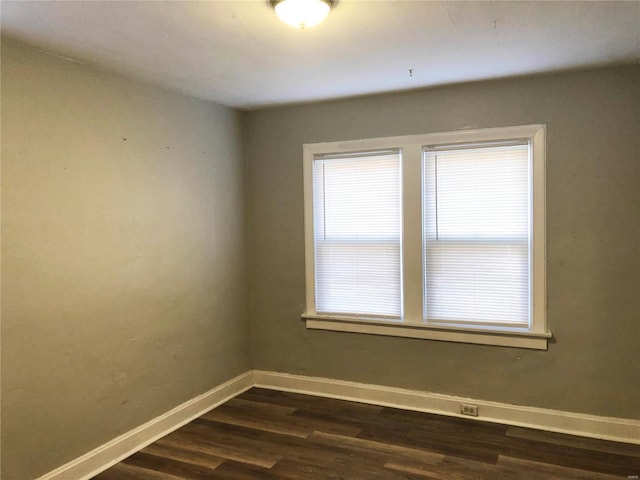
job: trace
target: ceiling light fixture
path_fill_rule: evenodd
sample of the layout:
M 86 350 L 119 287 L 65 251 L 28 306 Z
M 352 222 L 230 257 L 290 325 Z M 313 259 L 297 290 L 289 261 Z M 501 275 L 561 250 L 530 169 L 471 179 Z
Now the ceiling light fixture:
M 337 0 L 270 0 L 270 3 L 279 18 L 286 23 L 297 28 L 304 29 L 318 24 L 327 16 L 330 10 L 337 2 Z

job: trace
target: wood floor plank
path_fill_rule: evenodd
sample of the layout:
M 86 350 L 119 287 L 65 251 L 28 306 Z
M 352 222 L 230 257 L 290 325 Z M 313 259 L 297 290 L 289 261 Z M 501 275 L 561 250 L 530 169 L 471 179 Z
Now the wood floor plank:
M 254 388 L 184 426 L 95 477 L 100 480 L 424 480 L 611 480 L 636 475 L 640 472 L 640 447 L 458 418 L 448 417 L 286 392 Z
M 250 437 L 246 436 L 239 436 L 225 429 L 218 428 L 221 426 L 226 426 L 227 424 L 206 419 L 201 418 L 186 425 L 173 434 L 180 434 L 215 445 L 222 445 L 233 446 L 241 449 L 246 448 L 253 448 L 257 451 L 260 451 L 256 446 L 264 434 L 269 432 L 258 430 L 249 429 L 246 427 L 237 427 L 246 430 L 251 430 L 260 434 L 259 435 Z
M 340 447 L 353 452 L 373 452 L 384 455 L 386 457 L 390 456 L 396 458 L 431 464 L 439 463 L 443 460 L 444 455 L 432 452 L 391 444 L 363 439 L 330 434 L 319 432 L 314 432 L 309 438 L 309 442 L 316 445 Z
M 270 411 L 263 408 L 254 411 L 251 405 L 260 402 L 251 402 L 240 406 L 222 405 L 215 410 L 202 416 L 200 419 L 211 420 L 273 433 L 279 433 L 303 438 L 307 436 L 314 430 L 324 431 L 331 433 L 354 436 L 361 432 L 361 427 L 348 420 L 338 421 L 335 415 L 333 419 L 329 414 L 325 414 L 325 418 L 319 418 L 313 415 L 298 415 L 298 410 L 290 407 L 277 406 L 281 409 L 293 410 L 285 414 L 283 410 Z
M 217 423 L 204 419 L 199 425 L 190 425 L 193 430 L 183 429 L 184 434 L 192 435 L 196 438 L 205 438 L 209 444 L 216 445 L 232 446 L 240 451 L 249 452 L 254 456 L 258 451 L 264 458 L 279 459 L 286 457 L 295 460 L 314 464 L 322 464 L 332 459 L 339 454 L 340 450 L 327 448 L 320 450 L 316 446 L 302 441 L 298 438 L 287 435 L 268 432 L 264 432 L 260 438 L 236 438 L 232 435 L 216 431 Z
M 253 465 L 249 465 L 241 462 L 231 461 L 226 461 L 221 466 L 216 469 L 216 473 L 221 480 L 280 480 L 281 477 L 273 473 L 271 469 L 269 469 Z
M 369 462 L 356 456 L 355 458 L 342 456 L 336 458 L 329 466 L 331 470 L 344 476 L 344 478 L 349 480 L 355 478 L 365 480 L 365 479 L 396 480 L 423 480 L 416 476 L 407 472 L 395 472 L 387 469 L 375 463 Z
M 342 457 L 338 457 L 327 464 L 320 466 L 307 464 L 286 459 L 279 462 L 271 471 L 281 479 L 292 480 L 325 480 L 329 479 L 334 480 L 424 480 L 415 476 L 408 476 L 403 472 L 393 472 L 367 462 L 363 462 L 356 458 Z
M 566 445 L 552 444 L 540 441 L 505 436 L 504 438 L 497 441 L 492 438 L 491 445 L 500 455 L 527 460 L 589 471 L 615 475 L 626 475 L 628 471 L 640 471 L 640 458 L 623 455 L 584 449 Z
M 342 424 L 361 429 L 369 425 L 377 425 L 387 423 L 383 417 L 381 417 L 379 412 L 357 411 L 347 411 L 343 410 L 333 411 L 328 411 L 306 408 L 299 408 L 289 416 L 301 418 L 329 424 Z M 394 420 L 393 424 L 398 424 Z
M 139 452 L 124 460 L 125 464 L 167 475 L 171 475 L 181 479 L 194 480 L 209 480 L 219 478 L 212 468 L 187 462 L 179 461 L 164 457 Z
M 213 413 L 223 413 L 230 416 L 245 417 L 253 419 L 267 421 L 277 419 L 286 419 L 291 414 L 295 412 L 295 408 L 276 405 L 274 409 L 268 409 L 263 407 L 260 402 L 243 401 L 243 398 L 234 403 L 228 402 L 203 415 L 204 418 Z
M 399 462 L 391 461 L 385 464 L 385 468 L 412 473 L 428 479 L 449 480 L 564 480 L 563 477 L 551 476 L 546 472 L 541 474 L 535 470 L 530 471 L 520 466 L 515 467 L 499 465 L 493 465 L 462 458 L 446 456 L 442 463 L 434 465 L 428 465 L 411 462 Z
M 302 438 L 306 438 L 312 431 L 312 429 L 289 423 L 284 420 L 276 421 L 275 419 L 267 420 L 227 413 L 223 410 L 218 411 L 217 409 L 202 416 L 202 418 L 228 424 L 250 428 L 267 432 L 277 433 Z
M 187 435 L 191 438 L 204 440 L 210 448 L 233 448 L 234 456 L 230 455 L 229 451 L 225 451 L 226 458 L 237 461 L 264 467 L 269 467 L 272 463 L 286 456 L 291 459 L 315 463 L 330 460 L 336 456 L 336 452 L 330 449 L 320 450 L 315 446 L 304 442 L 300 439 L 292 436 L 266 432 L 259 438 L 236 438 L 232 435 L 216 431 L 216 423 L 208 420 L 196 424 L 191 423 L 187 428 L 182 428 L 182 435 Z M 241 452 L 245 452 L 245 458 L 251 458 L 251 461 L 242 458 Z M 257 460 L 256 455 L 261 455 Z M 266 463 L 265 460 L 272 460 Z
M 320 449 L 315 445 L 306 442 L 301 442 L 295 438 L 278 434 L 266 433 L 261 440 L 264 444 L 265 451 L 280 456 L 284 459 L 287 459 L 311 465 L 318 466 L 324 465 L 330 462 L 336 457 L 342 453 L 342 450 L 330 448 Z
M 428 465 L 412 462 L 403 462 L 389 461 L 383 467 L 395 471 L 415 475 L 424 479 L 449 480 L 479 480 L 481 477 L 474 475 L 462 473 L 443 468 L 437 468 L 433 465 Z M 492 480 L 516 480 L 514 476 L 510 478 L 495 475 L 494 470 Z
M 490 465 L 485 463 L 463 458 L 451 456 L 446 456 L 442 463 L 437 466 L 441 471 L 464 478 L 473 478 L 473 480 L 534 480 L 534 478 L 530 477 L 529 472 L 520 468 L 511 468 L 496 464 Z M 535 480 L 542 480 L 536 478 Z
M 468 459 L 491 464 L 495 464 L 499 454 L 489 445 L 485 445 L 478 442 L 473 442 L 468 439 L 454 435 L 450 435 L 443 433 L 431 433 L 418 430 L 412 430 L 407 434 L 407 438 L 403 443 L 415 444 L 416 446 L 449 456 L 458 456 L 462 458 Z
M 565 480 L 620 480 L 620 478 L 628 478 L 634 475 L 630 472 L 624 476 L 618 475 L 613 475 L 566 467 L 505 456 L 501 455 L 498 460 L 497 465 L 510 467 L 516 469 L 526 472 L 532 480 L 545 480 L 551 478 Z
M 179 448 L 165 446 L 155 443 L 141 450 L 141 452 L 178 461 L 190 463 L 213 469 L 215 468 L 225 461 L 225 459 L 217 456 L 206 454 L 202 452 L 196 452 Z
M 176 432 L 157 441 L 158 444 L 170 447 L 175 447 L 220 457 L 229 460 L 233 460 L 252 465 L 268 468 L 272 467 L 281 457 L 261 452 L 252 452 L 241 447 L 219 444 L 212 442 L 207 439 L 200 439 L 195 436 L 190 436 L 180 432 Z
M 284 406 L 278 405 L 266 402 L 245 399 L 240 397 L 236 397 L 223 404 L 228 406 L 245 408 L 254 412 L 262 412 L 271 415 L 289 415 L 295 411 L 296 407 Z
M 330 414 L 324 413 L 314 412 L 298 409 L 286 418 L 287 422 L 315 431 L 319 431 L 327 433 L 349 436 L 357 436 L 363 428 L 359 422 L 347 419 L 335 414 L 333 420 Z
M 185 432 L 192 428 L 205 428 L 209 429 L 217 436 L 226 436 L 230 438 L 258 439 L 265 433 L 261 430 L 257 430 L 243 426 L 219 422 L 199 417 L 183 427 Z
M 446 456 L 442 463 L 434 465 L 417 464 L 412 462 L 388 462 L 385 467 L 393 470 L 404 471 L 424 476 L 426 478 L 434 478 L 444 480 L 581 480 L 619 480 L 621 476 L 597 473 L 581 470 L 500 456 L 495 466 L 466 459 Z
M 552 432 L 548 432 L 519 427 L 509 426 L 506 432 L 506 436 L 538 441 L 556 445 L 569 446 L 577 448 L 602 452 L 636 457 L 640 457 L 640 445 L 636 445 L 619 442 L 608 441 L 582 437 Z
M 187 424 L 187 426 L 199 425 L 203 426 L 207 426 L 215 431 L 216 434 L 225 435 L 235 438 L 258 439 L 263 435 L 263 431 L 242 426 L 225 423 L 217 422 L 200 417 Z
M 93 480 L 184 480 L 184 477 L 180 477 L 151 470 L 120 462 L 117 464 L 93 478 Z
M 461 443 L 458 436 L 447 435 L 443 433 L 431 434 L 420 431 L 413 431 L 409 433 L 408 438 L 427 448 L 432 448 L 445 454 L 483 461 L 480 455 L 485 452 L 536 461 L 540 461 L 556 465 L 604 473 L 622 475 L 629 469 L 635 469 L 640 471 L 640 462 L 638 458 L 575 448 L 520 438 L 492 436 L 487 436 L 483 438 L 472 438 L 468 437 Z

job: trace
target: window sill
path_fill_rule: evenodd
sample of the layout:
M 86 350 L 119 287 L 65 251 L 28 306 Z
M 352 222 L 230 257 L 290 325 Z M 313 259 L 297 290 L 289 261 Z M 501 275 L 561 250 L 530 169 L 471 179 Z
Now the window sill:
M 372 319 L 358 319 L 347 317 L 343 317 L 303 314 L 308 329 L 313 329 L 412 338 L 500 346 L 504 346 L 542 350 L 547 350 L 548 339 L 552 336 L 550 332 L 541 333 L 521 332 L 504 332 L 488 331 L 484 329 L 479 329 L 452 327 L 445 328 L 420 324 L 412 324 Z

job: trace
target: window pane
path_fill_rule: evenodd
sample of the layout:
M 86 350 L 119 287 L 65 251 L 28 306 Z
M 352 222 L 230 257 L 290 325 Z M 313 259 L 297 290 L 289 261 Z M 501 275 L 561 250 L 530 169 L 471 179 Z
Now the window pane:
M 424 151 L 424 209 L 425 291 L 426 318 L 431 321 L 440 321 L 529 324 L 529 149 L 528 144 L 436 150 Z
M 401 317 L 400 231 L 400 153 L 365 154 L 358 156 L 333 157 L 328 159 L 314 159 L 313 168 L 315 252 L 316 256 L 316 311 L 325 313 Z

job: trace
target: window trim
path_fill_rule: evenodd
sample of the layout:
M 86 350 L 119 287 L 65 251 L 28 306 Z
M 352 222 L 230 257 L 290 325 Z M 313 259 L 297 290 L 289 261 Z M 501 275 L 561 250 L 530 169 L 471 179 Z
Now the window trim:
M 547 350 L 547 340 L 552 336 L 546 327 L 546 269 L 545 194 L 546 126 L 542 124 L 528 125 L 466 130 L 415 135 L 308 144 L 303 145 L 304 206 L 305 232 L 305 278 L 306 308 L 302 316 L 306 321 L 307 328 L 449 341 Z M 530 253 L 531 323 L 529 328 L 495 328 L 480 326 L 427 323 L 423 320 L 423 281 L 424 277 L 422 254 L 422 153 L 425 147 L 445 145 L 509 141 L 523 138 L 530 142 L 532 159 L 530 170 L 532 184 L 531 193 Z M 402 260 L 403 318 L 399 321 L 361 316 L 318 315 L 315 309 L 315 260 L 313 222 L 312 166 L 315 155 L 338 154 L 362 151 L 399 149 L 401 153 L 402 237 L 401 242 Z

